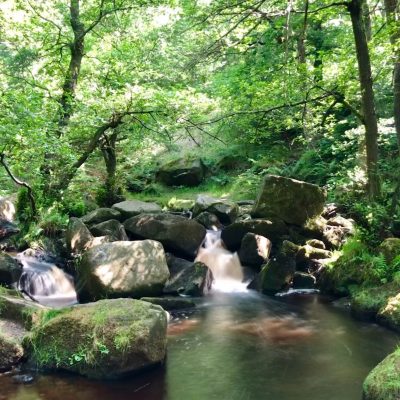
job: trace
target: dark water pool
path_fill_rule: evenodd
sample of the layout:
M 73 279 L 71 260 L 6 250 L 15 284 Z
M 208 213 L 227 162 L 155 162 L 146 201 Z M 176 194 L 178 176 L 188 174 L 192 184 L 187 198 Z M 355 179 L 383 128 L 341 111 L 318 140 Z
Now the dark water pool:
M 324 298 L 315 295 L 295 296 L 278 300 L 263 297 L 253 293 L 237 294 L 217 294 L 206 299 L 195 313 L 181 317 L 181 322 L 171 327 L 169 340 L 168 355 L 165 366 L 133 378 L 112 382 L 97 382 L 70 375 L 40 375 L 32 385 L 15 385 L 10 376 L 0 376 L 0 400 L 134 400 L 138 399 L 153 400 L 259 400 L 361 400 L 361 384 L 369 370 L 395 348 L 399 336 L 376 325 L 363 323 L 351 319 L 345 311 L 334 306 Z

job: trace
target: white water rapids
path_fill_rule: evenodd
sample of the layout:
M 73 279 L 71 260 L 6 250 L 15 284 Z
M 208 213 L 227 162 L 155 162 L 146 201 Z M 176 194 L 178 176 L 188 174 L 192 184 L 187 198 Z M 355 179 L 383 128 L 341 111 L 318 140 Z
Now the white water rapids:
M 209 230 L 202 246 L 199 250 L 195 261 L 199 261 L 205 264 L 212 272 L 214 280 L 213 282 L 212 289 L 219 292 L 246 292 L 248 282 L 243 282 L 244 278 L 242 267 L 237 253 L 232 253 L 226 249 L 223 242 L 220 237 L 221 233 L 222 232 Z

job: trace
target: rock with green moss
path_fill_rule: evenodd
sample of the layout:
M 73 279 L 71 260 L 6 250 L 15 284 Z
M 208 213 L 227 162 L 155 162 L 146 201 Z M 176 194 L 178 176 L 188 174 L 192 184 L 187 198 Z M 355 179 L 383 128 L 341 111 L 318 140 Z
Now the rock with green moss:
M 383 254 L 388 264 L 392 263 L 394 259 L 398 256 L 400 256 L 400 238 L 387 238 L 381 243 L 379 247 L 379 251 Z
M 150 303 L 131 299 L 113 299 L 72 307 L 60 310 L 43 313 L 41 321 L 34 326 L 29 337 L 24 342 L 30 358 L 40 368 L 54 370 L 66 370 L 93 378 L 103 379 L 116 378 L 139 371 L 162 362 L 166 354 L 166 341 L 167 315 L 161 307 Z
M 22 268 L 20 264 L 13 258 L 7 254 L 0 252 L 0 285 L 4 285 L 9 286 L 14 283 L 17 282 L 22 272 Z
M 400 351 L 399 349 L 388 356 L 369 373 L 363 384 L 363 400 L 398 400 L 400 397 Z
M 308 219 L 316 217 L 322 213 L 326 197 L 325 191 L 321 188 L 315 185 L 309 183 L 280 176 L 270 175 L 266 175 L 252 211 L 252 215 L 256 217 L 268 217 L 275 216 L 290 224 L 303 225 Z
M 18 341 L 7 335 L 2 331 L 0 331 L 0 372 L 6 371 L 10 369 L 19 363 L 22 358 L 24 354 L 23 347 Z
M 156 173 L 156 180 L 168 186 L 186 186 L 190 187 L 197 186 L 202 182 L 205 176 L 206 169 L 201 159 L 188 157 L 182 157 L 169 161 L 162 165 Z
M 155 296 L 161 294 L 165 283 L 170 276 L 163 247 L 158 241 L 149 240 L 132 242 L 126 241 L 118 241 L 97 246 L 84 253 L 78 268 L 78 285 L 81 297 L 87 300 L 96 300 L 105 298 Z
M 286 224 L 281 219 L 275 218 L 271 218 L 267 219 L 258 219 L 238 221 L 226 227 L 221 234 L 221 238 L 229 250 L 238 250 L 241 244 L 243 237 L 248 233 L 252 233 L 266 237 L 274 244 L 280 241 L 281 239 L 288 231 Z
M 196 221 L 178 215 L 159 213 L 157 214 L 152 213 L 148 214 L 141 214 L 135 217 L 128 219 L 124 224 L 125 229 L 130 237 L 137 239 L 149 239 L 156 240 L 162 243 L 166 250 L 189 257 L 194 257 L 198 249 L 204 240 L 206 233 L 206 229 Z
M 81 218 L 82 222 L 88 225 L 92 225 L 101 223 L 110 220 L 114 219 L 115 220 L 120 220 L 121 218 L 121 214 L 118 210 L 111 208 L 98 208 L 86 215 Z

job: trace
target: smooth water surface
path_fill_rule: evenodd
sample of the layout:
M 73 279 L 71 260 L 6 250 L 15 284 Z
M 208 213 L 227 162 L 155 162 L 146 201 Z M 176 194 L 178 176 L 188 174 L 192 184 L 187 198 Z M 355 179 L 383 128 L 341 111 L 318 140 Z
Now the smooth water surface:
M 395 348 L 399 336 L 376 325 L 354 321 L 344 310 L 335 307 L 325 299 L 316 295 L 293 296 L 276 300 L 251 293 L 217 294 L 205 298 L 197 310 L 189 315 L 183 315 L 170 326 L 168 355 L 165 366 L 142 374 L 138 377 L 111 382 L 99 382 L 65 374 L 39 376 L 33 384 L 25 386 L 14 384 L 10 376 L 0 376 L 0 400 L 137 400 L 212 400 L 361 400 L 361 389 L 362 383 L 369 370 Z

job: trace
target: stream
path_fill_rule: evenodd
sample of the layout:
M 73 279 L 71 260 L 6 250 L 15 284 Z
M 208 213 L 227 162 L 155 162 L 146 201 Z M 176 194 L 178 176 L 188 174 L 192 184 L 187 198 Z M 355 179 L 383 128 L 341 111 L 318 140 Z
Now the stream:
M 48 375 L 40 373 L 31 385 L 19 385 L 14 383 L 11 375 L 0 376 L 0 400 L 96 400 L 100 399 L 191 400 L 212 399 L 221 400 L 360 400 L 362 383 L 369 371 L 395 347 L 398 341 L 396 334 L 374 324 L 360 322 L 352 319 L 344 309 L 334 306 L 329 299 L 318 295 L 296 295 L 279 298 L 269 298 L 252 291 L 240 293 L 215 293 L 200 300 L 198 308 L 192 312 L 174 315 L 169 329 L 168 356 L 164 366 L 124 380 L 106 382 L 89 380 L 81 377 L 62 373 Z

